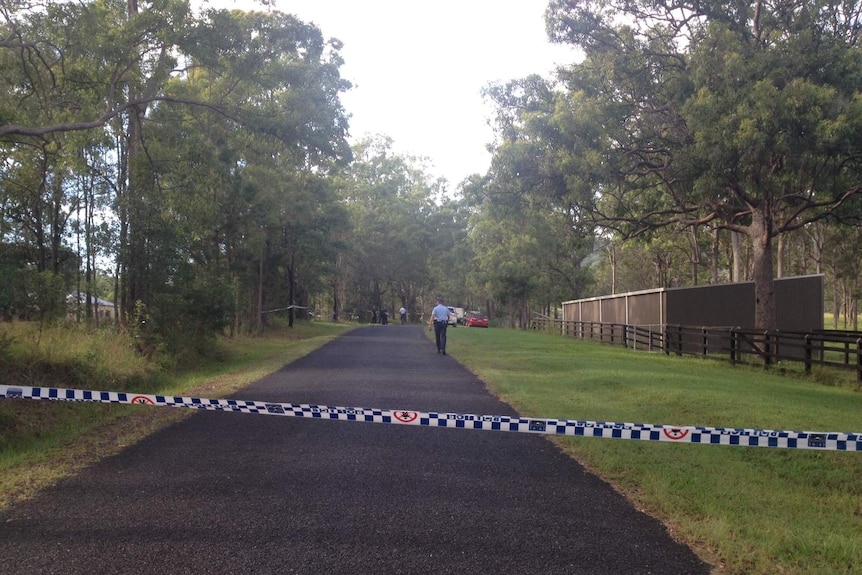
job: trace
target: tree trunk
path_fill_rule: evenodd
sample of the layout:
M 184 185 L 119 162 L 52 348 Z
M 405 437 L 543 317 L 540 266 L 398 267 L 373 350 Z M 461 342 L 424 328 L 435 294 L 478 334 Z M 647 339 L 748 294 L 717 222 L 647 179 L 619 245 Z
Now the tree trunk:
M 294 260 L 292 255 L 291 260 L 287 267 L 288 297 L 288 325 L 290 328 L 294 328 L 295 312 L 294 308 L 295 302 L 295 279 Z
M 819 222 L 808 228 L 804 228 L 803 231 L 810 241 L 805 243 L 811 247 L 811 258 L 815 264 L 815 269 L 814 273 L 818 274 L 822 273 L 823 265 L 823 258 L 824 246 L 822 224 Z
M 337 282 L 333 280 L 332 285 L 332 310 L 333 308 L 332 319 L 333 321 L 338 322 L 339 320 L 340 308 L 340 304 L 338 294 L 338 289 Z
M 260 335 L 263 331 L 263 318 L 264 286 L 264 260 L 266 253 L 266 248 L 261 255 L 259 265 L 257 297 L 256 324 L 257 334 Z
M 129 293 L 125 299 L 126 309 L 134 309 L 137 302 L 142 302 L 145 306 L 149 306 L 149 282 L 148 277 L 149 259 L 147 247 L 147 226 L 144 205 L 144 198 L 148 190 L 148 185 L 145 181 L 146 165 L 146 158 L 143 145 L 143 135 L 142 116 L 145 111 L 135 108 L 130 111 L 128 152 L 129 172 L 129 185 L 127 191 L 127 200 L 128 210 L 126 260 L 128 273 L 126 286 Z
M 712 285 L 718 284 L 719 280 L 720 235 L 718 227 L 712 227 L 712 234 L 711 256 L 710 269 L 710 277 Z
M 615 246 L 612 242 L 607 249 L 610 265 L 610 283 L 611 281 L 610 291 L 611 295 L 616 293 L 616 280 L 617 260 L 616 255 Z
M 120 308 L 128 315 L 134 310 L 138 301 L 147 304 L 149 298 L 142 288 L 142 275 L 146 265 L 143 250 L 143 220 L 140 197 L 143 193 L 140 169 L 136 169 L 136 165 L 143 157 L 143 131 L 141 119 L 146 107 L 131 107 L 128 114 L 128 123 L 125 142 L 125 158 L 124 175 L 127 179 L 128 184 L 125 188 L 120 207 L 121 221 L 121 236 L 119 250 L 119 256 L 122 275 L 121 282 Z M 138 0 L 127 0 L 127 9 L 130 20 L 138 13 Z M 140 87 L 130 87 L 129 98 L 136 98 L 140 93 Z
M 63 244 L 63 238 L 65 230 L 65 218 L 63 215 L 63 206 L 67 203 L 63 191 L 63 179 L 60 175 L 55 174 L 52 180 L 51 187 L 51 195 L 50 248 L 51 270 L 54 274 L 60 274 L 61 270 L 61 258 L 60 254 Z
M 689 237 L 691 245 L 691 256 L 690 260 L 693 286 L 699 286 L 699 281 L 698 275 L 701 256 L 701 252 L 697 236 L 697 229 L 694 225 L 689 228 Z
M 775 277 L 780 278 L 784 277 L 784 263 L 786 247 L 786 239 L 785 234 L 780 234 L 777 239 L 776 264 Z
M 231 272 L 231 282 L 234 292 L 234 317 L 230 327 L 230 337 L 233 337 L 237 334 L 242 333 L 241 293 L 239 277 L 236 272 Z
M 837 267 L 834 263 L 831 265 L 832 273 L 833 308 L 833 328 L 837 330 L 838 329 L 840 313 L 839 288 L 839 282 L 837 278 Z
M 858 300 L 855 296 L 855 289 L 854 294 L 851 298 L 851 311 L 853 320 L 852 323 L 853 327 L 853 331 L 858 331 L 859 326 L 858 323 Z
M 731 231 L 731 247 L 732 251 L 731 282 L 739 282 L 743 281 L 741 273 L 742 252 L 741 245 L 741 234 L 735 231 Z
M 755 291 L 755 312 L 754 323 L 756 329 L 771 330 L 776 329 L 777 322 L 774 286 L 772 242 L 772 223 L 768 215 L 759 210 L 753 210 L 752 221 L 749 232 L 753 250 L 753 276 Z

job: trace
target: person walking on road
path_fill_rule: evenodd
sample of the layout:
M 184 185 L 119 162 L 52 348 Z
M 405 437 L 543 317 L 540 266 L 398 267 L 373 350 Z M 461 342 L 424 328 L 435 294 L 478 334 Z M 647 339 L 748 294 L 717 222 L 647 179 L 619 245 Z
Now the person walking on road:
M 400 319 L 401 321 L 401 325 L 406 325 L 407 321 L 407 312 L 406 308 L 402 306 L 399 310 Z
M 432 310 L 430 319 L 434 329 L 438 354 L 446 355 L 446 333 L 448 325 L 449 315 L 449 311 L 448 307 L 444 305 L 444 299 L 441 297 L 436 297 L 437 304 Z

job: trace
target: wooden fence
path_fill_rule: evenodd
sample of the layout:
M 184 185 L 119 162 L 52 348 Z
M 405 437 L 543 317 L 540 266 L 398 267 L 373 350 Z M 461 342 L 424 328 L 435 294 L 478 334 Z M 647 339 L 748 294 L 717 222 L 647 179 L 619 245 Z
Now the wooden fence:
M 783 362 L 798 362 L 808 374 L 814 365 L 856 370 L 857 382 L 862 383 L 862 332 L 824 331 L 810 332 L 767 331 L 735 327 L 698 327 L 678 325 L 635 326 L 611 323 L 568 321 L 536 317 L 531 323 L 531 329 L 577 338 L 624 346 L 636 350 L 663 352 L 667 354 L 690 355 L 737 362 L 758 362 L 767 367 Z

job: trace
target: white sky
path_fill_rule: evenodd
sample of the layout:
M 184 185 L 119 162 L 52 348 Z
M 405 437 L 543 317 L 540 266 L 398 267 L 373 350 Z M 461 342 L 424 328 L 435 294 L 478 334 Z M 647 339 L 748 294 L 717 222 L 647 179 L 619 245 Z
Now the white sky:
M 344 43 L 341 53 L 345 63 L 340 73 L 355 86 L 341 98 L 350 117 L 351 141 L 373 133 L 391 136 L 396 152 L 430 159 L 433 174 L 448 179 L 452 192 L 467 175 L 486 172 L 491 159 L 485 147 L 494 140 L 489 122 L 493 110 L 481 97 L 481 90 L 492 82 L 503 82 L 536 73 L 547 77 L 556 65 L 574 62 L 576 52 L 570 47 L 550 44 L 546 38 L 543 15 L 549 0 L 440 0 L 420 3 L 414 0 L 276 0 L 277 9 L 319 26 L 325 38 L 337 38 Z M 246 9 L 261 9 L 250 2 L 222 0 L 217 4 Z

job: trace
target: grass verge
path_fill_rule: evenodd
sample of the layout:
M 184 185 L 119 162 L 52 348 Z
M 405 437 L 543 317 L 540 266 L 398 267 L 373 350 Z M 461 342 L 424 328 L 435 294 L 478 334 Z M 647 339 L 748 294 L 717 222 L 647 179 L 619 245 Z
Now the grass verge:
M 13 336 L 6 333 L 6 341 L 15 339 L 20 349 L 6 349 L 24 369 L 18 369 L 15 381 L 27 385 L 46 385 L 107 390 L 132 390 L 155 394 L 222 397 L 277 370 L 312 351 L 348 329 L 345 325 L 317 322 L 297 324 L 293 329 L 271 330 L 266 337 L 240 337 L 219 340 L 218 361 L 202 365 L 183 373 L 168 375 L 150 369 L 116 339 L 99 333 L 73 336 L 61 329 L 34 334 L 29 326 L 17 325 Z M 115 453 L 152 432 L 192 414 L 193 410 L 140 408 L 136 406 L 7 400 L 0 403 L 0 509 L 30 497 L 38 491 L 104 457 Z M 93 379 L 88 381 L 69 374 L 68 365 L 84 365 Z M 87 355 L 91 347 L 103 356 L 82 363 L 73 358 Z M 44 347 L 47 352 L 39 354 L 39 347 Z M 26 369 L 28 361 L 34 369 Z
M 817 452 L 779 449 L 656 443 L 588 438 L 554 438 L 554 442 L 593 472 L 609 481 L 638 508 L 663 521 L 673 536 L 693 548 L 720 571 L 733 574 L 859 574 L 862 557 L 862 453 Z M 762 370 L 690 358 L 671 357 L 538 333 L 506 330 L 450 329 L 448 351 L 487 383 L 491 390 L 526 416 L 662 424 L 862 432 L 862 393 L 839 387 L 829 387 L 798 377 L 776 375 Z

